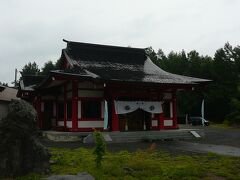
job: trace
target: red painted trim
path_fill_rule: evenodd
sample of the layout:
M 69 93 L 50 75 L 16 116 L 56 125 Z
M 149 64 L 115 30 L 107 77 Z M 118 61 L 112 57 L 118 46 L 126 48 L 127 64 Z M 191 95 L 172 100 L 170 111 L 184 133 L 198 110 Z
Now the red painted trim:
M 77 118 L 78 114 L 78 88 L 77 90 L 78 86 L 78 81 L 72 81 L 72 129 L 73 131 L 77 131 L 78 125 L 78 116 Z
M 77 128 L 77 131 L 76 129 L 68 128 L 68 131 L 74 132 L 72 131 L 77 132 L 75 131 L 80 132 L 92 132 L 96 130 L 103 131 L 103 128 Z
M 112 131 L 119 131 L 119 122 L 118 115 L 116 113 L 114 99 L 113 97 L 112 108 Z
M 165 129 L 164 128 L 164 114 L 162 113 L 160 113 L 158 117 L 159 117 L 159 122 L 158 120 L 159 124 L 159 128 L 158 126 L 159 130 Z
M 67 126 L 67 121 L 66 123 L 67 119 L 67 93 L 66 92 L 67 86 L 66 82 L 64 85 L 64 127 L 66 130 Z

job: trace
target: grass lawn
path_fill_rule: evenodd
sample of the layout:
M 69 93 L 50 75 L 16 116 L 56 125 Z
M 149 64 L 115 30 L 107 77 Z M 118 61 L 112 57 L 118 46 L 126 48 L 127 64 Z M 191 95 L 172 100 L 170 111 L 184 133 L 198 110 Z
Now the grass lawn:
M 221 156 L 215 154 L 195 155 L 181 155 L 179 154 L 175 155 L 164 152 L 156 151 L 154 149 L 150 149 L 143 151 L 132 152 L 132 153 L 126 151 L 116 152 L 108 152 L 104 157 L 101 168 L 96 168 L 93 154 L 92 153 L 93 149 L 81 148 L 76 149 L 56 148 L 51 148 L 50 150 L 52 155 L 51 159 L 52 163 L 51 168 L 53 174 L 75 174 L 79 172 L 87 172 L 94 176 L 97 179 L 109 180 L 120 179 L 155 179 L 227 179 L 240 179 L 240 158 Z M 32 174 L 24 177 L 20 177 L 16 179 L 38 179 L 42 176 Z

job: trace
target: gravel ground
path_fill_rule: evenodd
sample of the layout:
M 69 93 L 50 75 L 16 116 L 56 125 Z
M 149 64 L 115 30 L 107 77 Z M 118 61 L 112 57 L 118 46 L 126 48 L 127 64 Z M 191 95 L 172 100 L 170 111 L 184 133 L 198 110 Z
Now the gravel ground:
M 202 129 L 205 134 L 205 137 L 195 140 L 187 140 L 190 142 L 194 142 L 206 144 L 223 145 L 236 147 L 240 148 L 240 129 L 234 128 L 222 128 L 210 126 L 206 127 L 198 126 L 180 126 L 183 128 L 190 128 L 195 127 L 199 129 Z
M 160 141 L 154 142 L 157 150 L 165 151 L 171 154 L 195 154 L 211 152 L 215 152 L 220 154 L 227 155 L 240 156 L 240 129 L 234 129 L 218 128 L 209 126 L 209 127 L 194 126 L 193 128 L 202 129 L 205 134 L 205 137 L 198 139 L 188 140 L 187 142 L 181 141 Z M 132 152 L 140 149 L 145 150 L 151 146 L 152 142 L 138 142 L 136 143 L 111 143 L 107 144 L 107 149 L 112 152 L 116 152 L 120 151 L 125 150 Z M 83 147 L 87 148 L 91 148 L 95 145 L 89 144 L 84 144 L 80 142 L 55 142 L 45 139 L 40 140 L 45 146 L 50 147 L 76 148 Z M 192 129 L 192 126 L 181 126 L 181 128 L 187 128 Z

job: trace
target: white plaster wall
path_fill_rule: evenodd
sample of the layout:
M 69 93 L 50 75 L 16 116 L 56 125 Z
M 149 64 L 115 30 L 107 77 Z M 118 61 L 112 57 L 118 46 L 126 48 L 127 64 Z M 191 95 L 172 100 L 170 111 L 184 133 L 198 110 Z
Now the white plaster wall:
M 81 119 L 81 101 L 78 101 L 78 119 Z
M 78 128 L 103 128 L 104 124 L 104 121 L 78 121 Z
M 164 126 L 173 126 L 173 120 L 164 120 Z
M 67 126 L 68 128 L 72 128 L 72 121 L 67 121 L 66 127 Z
M 59 126 L 64 126 L 64 121 L 58 121 L 57 124 Z
M 170 116 L 172 119 L 173 115 L 173 103 L 172 102 L 168 103 L 170 104 Z
M 152 126 L 154 127 L 158 126 L 158 120 L 152 120 Z
M 72 121 L 67 121 L 67 124 L 66 124 L 68 128 L 72 128 Z M 64 126 L 64 121 L 58 121 L 58 126 Z

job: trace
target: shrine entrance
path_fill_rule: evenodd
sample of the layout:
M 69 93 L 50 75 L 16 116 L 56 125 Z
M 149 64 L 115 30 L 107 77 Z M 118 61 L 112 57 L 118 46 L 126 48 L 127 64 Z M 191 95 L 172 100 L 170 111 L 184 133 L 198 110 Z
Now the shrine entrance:
M 138 109 L 134 111 L 133 112 L 122 115 L 119 117 L 119 121 L 120 131 L 137 131 L 150 130 L 151 128 L 151 114 L 147 112 L 140 109 Z
M 45 130 L 51 130 L 52 128 L 53 110 L 53 103 L 51 102 L 45 102 L 44 105 L 44 112 L 42 112 L 42 129 Z

